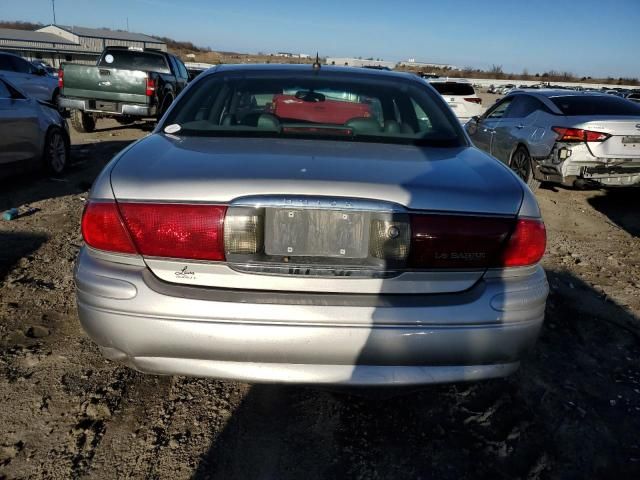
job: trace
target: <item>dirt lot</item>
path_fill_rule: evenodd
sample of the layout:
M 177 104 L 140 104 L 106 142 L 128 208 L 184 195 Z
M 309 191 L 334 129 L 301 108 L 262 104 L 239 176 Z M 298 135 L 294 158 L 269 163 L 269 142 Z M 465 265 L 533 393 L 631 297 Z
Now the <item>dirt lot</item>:
M 640 214 L 640 190 L 610 191 L 539 190 L 538 196 L 549 233 L 548 252 L 544 261 L 552 289 L 545 326 L 536 349 L 517 374 L 505 380 L 427 388 L 400 396 L 358 395 L 296 387 L 253 385 L 190 378 L 146 376 L 103 359 L 79 326 L 74 303 L 72 267 L 81 242 L 79 223 L 84 198 L 94 177 L 114 153 L 145 132 L 135 128 L 112 127 L 97 134 L 73 136 L 75 164 L 64 179 L 22 178 L 0 183 L 0 209 L 27 205 L 40 209 L 31 215 L 0 225 L 0 478 L 300 479 L 341 478 L 535 479 L 640 478 Z

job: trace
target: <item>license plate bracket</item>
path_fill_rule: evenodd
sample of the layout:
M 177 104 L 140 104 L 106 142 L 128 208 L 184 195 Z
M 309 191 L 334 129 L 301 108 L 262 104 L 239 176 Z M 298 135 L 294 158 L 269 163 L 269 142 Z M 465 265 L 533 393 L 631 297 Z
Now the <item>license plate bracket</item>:
M 623 144 L 628 145 L 628 144 L 635 145 L 640 145 L 640 135 L 635 135 L 637 136 L 623 136 L 621 140 Z
M 265 254 L 272 256 L 295 257 L 322 257 L 356 259 L 368 258 L 370 216 L 369 212 L 314 209 L 275 208 L 268 208 L 265 212 Z

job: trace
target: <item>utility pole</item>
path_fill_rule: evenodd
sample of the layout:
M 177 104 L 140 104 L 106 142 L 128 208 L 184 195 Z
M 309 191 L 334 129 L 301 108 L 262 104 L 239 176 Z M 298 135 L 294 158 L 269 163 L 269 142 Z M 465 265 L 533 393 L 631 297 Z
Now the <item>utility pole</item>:
M 127 31 L 129 31 L 129 22 L 128 17 L 126 17 Z
M 56 22 L 55 5 L 55 0 L 51 0 L 52 2 L 53 19 L 53 23 L 55 26 Z

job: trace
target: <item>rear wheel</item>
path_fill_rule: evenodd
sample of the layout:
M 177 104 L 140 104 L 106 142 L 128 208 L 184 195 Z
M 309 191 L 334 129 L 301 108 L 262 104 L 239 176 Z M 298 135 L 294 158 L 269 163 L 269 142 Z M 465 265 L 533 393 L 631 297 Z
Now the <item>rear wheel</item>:
M 77 132 L 84 133 L 92 133 L 95 129 L 96 122 L 94 117 L 80 110 L 75 109 L 71 111 L 70 117 L 72 126 Z
M 117 118 L 116 116 L 116 121 L 121 125 L 129 125 L 135 122 L 136 119 L 134 117 L 124 116 L 118 116 Z
M 525 147 L 521 146 L 516 149 L 511 159 L 510 167 L 529 187 L 533 191 L 537 190 L 541 183 L 541 182 L 534 178 L 532 161 L 528 151 Z
M 48 133 L 45 141 L 44 158 L 44 165 L 47 172 L 54 175 L 58 175 L 62 174 L 67 166 L 68 162 L 69 147 L 67 138 L 63 131 L 58 128 L 52 128 Z
M 173 97 L 169 96 L 165 97 L 164 102 L 163 100 L 162 106 L 158 113 L 157 120 L 159 121 L 164 115 L 172 103 L 173 101 Z

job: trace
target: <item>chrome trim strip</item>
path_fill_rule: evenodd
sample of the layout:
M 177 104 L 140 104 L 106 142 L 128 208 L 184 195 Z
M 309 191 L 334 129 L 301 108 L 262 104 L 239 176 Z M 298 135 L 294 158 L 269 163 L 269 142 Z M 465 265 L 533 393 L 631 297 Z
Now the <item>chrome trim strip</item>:
M 251 207 L 317 209 L 330 209 L 360 211 L 391 212 L 405 212 L 408 210 L 401 205 L 390 202 L 360 198 L 342 197 L 306 196 L 305 195 L 295 196 L 268 195 L 264 196 L 254 196 L 238 197 L 231 202 L 229 206 L 246 206 Z

